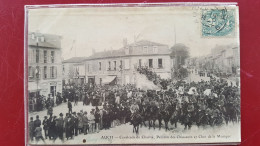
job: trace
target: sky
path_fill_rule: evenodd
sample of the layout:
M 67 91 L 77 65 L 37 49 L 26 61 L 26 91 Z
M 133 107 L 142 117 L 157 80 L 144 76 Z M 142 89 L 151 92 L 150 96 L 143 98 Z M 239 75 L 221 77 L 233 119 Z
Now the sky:
M 186 45 L 190 50 L 190 56 L 193 57 L 206 55 L 210 53 L 211 49 L 218 45 L 238 44 L 239 40 L 237 36 L 240 34 L 237 32 L 236 37 L 205 38 L 201 36 L 200 12 L 199 8 L 195 10 L 191 7 L 95 7 L 86 7 L 82 8 L 52 8 L 30 9 L 28 15 L 28 28 L 29 32 L 36 32 L 54 34 L 62 36 L 62 56 L 64 60 L 73 57 L 91 56 L 93 48 L 97 52 L 114 49 L 112 50 L 120 49 L 123 45 L 123 39 L 126 38 L 128 43 L 133 43 L 134 41 L 147 40 L 167 45 L 171 47 L 176 43 L 181 43 Z

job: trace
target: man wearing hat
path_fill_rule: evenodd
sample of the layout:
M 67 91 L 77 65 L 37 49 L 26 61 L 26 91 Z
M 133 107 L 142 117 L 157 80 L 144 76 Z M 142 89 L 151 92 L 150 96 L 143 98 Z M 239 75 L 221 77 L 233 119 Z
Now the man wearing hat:
M 43 126 L 44 133 L 45 139 L 47 139 L 48 133 L 49 125 L 47 117 L 48 116 L 44 116 L 44 119 L 42 124 Z
M 39 120 L 39 114 L 38 116 L 37 114 L 36 119 L 34 122 L 34 128 L 42 126 L 41 125 L 41 120 Z
M 78 135 L 78 131 L 79 127 L 78 129 L 79 125 L 79 120 L 77 114 L 76 116 L 76 112 L 73 112 L 72 118 L 74 123 L 73 129 L 74 127 L 73 132 L 76 137 Z
M 30 117 L 30 121 L 28 125 L 29 127 L 29 136 L 31 141 L 33 141 L 34 133 L 34 128 L 35 130 L 34 125 L 33 117 Z
M 57 130 L 57 135 L 62 141 L 63 139 L 63 133 L 64 123 L 63 114 L 61 113 L 58 115 L 60 116 L 57 120 L 56 124 L 57 128 L 56 126 Z

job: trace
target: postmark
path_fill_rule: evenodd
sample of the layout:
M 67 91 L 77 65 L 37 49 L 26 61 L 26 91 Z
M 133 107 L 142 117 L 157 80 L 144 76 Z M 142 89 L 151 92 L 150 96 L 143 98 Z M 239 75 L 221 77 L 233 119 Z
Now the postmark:
M 235 36 L 235 28 L 236 23 L 235 14 L 235 9 L 225 9 L 227 8 L 220 9 L 214 8 L 216 9 L 202 9 L 201 12 L 201 31 L 202 37 L 231 37 Z

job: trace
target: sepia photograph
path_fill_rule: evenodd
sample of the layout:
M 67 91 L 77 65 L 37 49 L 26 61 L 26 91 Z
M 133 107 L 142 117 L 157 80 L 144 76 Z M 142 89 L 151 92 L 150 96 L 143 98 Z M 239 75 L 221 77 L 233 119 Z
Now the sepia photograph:
M 45 7 L 27 6 L 26 10 L 25 39 L 25 71 L 26 77 L 25 81 L 26 129 L 27 141 L 29 145 L 42 145 L 113 144 L 157 144 L 208 143 L 212 144 L 237 143 L 241 142 L 240 93 L 240 54 L 238 5 L 205 5 L 201 4 L 194 5 L 133 5 L 125 6 L 115 5 L 107 6 L 93 5 Z

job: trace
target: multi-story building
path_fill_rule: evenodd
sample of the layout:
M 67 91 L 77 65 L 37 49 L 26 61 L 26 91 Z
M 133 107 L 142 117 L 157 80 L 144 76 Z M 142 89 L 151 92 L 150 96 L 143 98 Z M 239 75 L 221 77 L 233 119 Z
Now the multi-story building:
M 29 96 L 34 96 L 37 94 L 43 95 L 47 98 L 50 93 L 52 96 L 56 96 L 57 92 L 63 93 L 62 92 L 62 84 L 61 49 L 61 37 L 56 35 L 38 33 L 34 32 L 30 32 L 28 35 L 28 88 Z
M 86 79 L 85 67 L 84 60 L 88 59 L 86 58 L 88 57 L 72 57 L 72 58 L 62 61 L 62 66 L 63 84 L 73 83 L 80 84 L 81 84 L 85 83 Z
M 122 84 L 129 84 L 127 83 L 135 84 L 137 79 L 136 78 L 136 74 L 138 73 L 136 69 L 139 67 L 146 67 L 155 72 L 163 78 L 171 78 L 171 70 L 172 62 L 170 58 L 170 51 L 168 45 L 153 42 L 144 40 L 136 42 L 131 44 L 127 44 L 126 38 L 123 42 L 123 47 L 117 50 L 112 50 L 101 52 L 94 53 L 92 56 L 88 57 L 85 61 L 86 76 L 86 80 L 88 83 L 105 84 L 113 83 Z
M 195 65 L 193 64 L 197 69 L 210 71 L 211 72 L 219 72 L 229 74 L 239 74 L 240 63 L 240 59 L 239 54 L 240 54 L 239 49 L 240 48 L 235 45 L 228 45 L 222 46 L 218 45 L 212 49 L 210 54 L 209 55 L 196 58 L 196 64 Z M 195 59 L 195 58 L 190 58 L 188 62 L 186 63 L 190 64 L 193 62 L 191 61 Z

